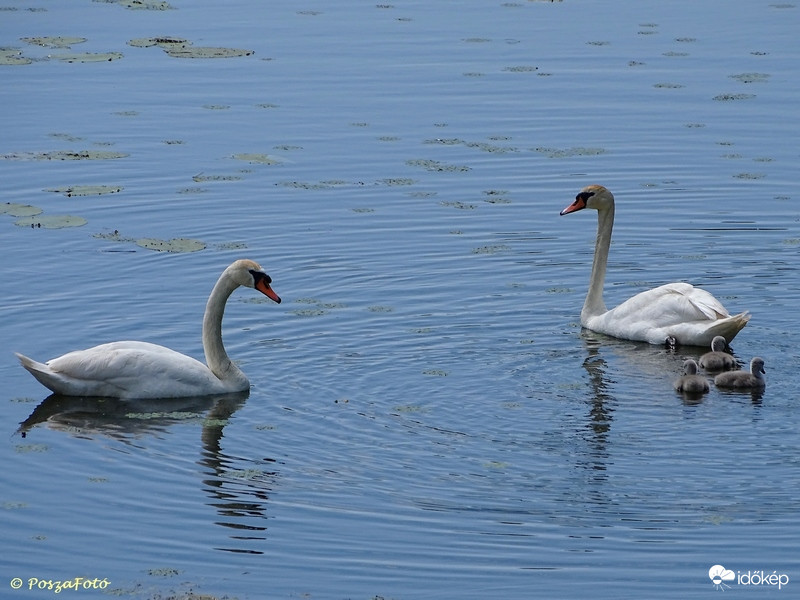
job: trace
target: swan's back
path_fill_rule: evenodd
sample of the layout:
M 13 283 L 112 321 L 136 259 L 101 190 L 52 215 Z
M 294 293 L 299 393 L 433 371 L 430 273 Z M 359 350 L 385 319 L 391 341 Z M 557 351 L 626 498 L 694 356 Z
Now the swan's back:
M 95 396 L 125 398 L 165 398 L 208 394 L 209 389 L 222 393 L 245 390 L 229 389 L 215 377 L 203 363 L 165 347 L 145 342 L 133 341 L 122 341 L 99 345 L 85 350 L 67 353 L 44 364 L 17 353 L 20 362 L 40 383 L 55 393 L 72 396 Z
M 582 324 L 587 328 L 615 337 L 662 345 L 669 337 L 675 339 L 679 344 L 708 346 L 714 337 L 721 336 L 730 341 L 749 321 L 750 315 L 746 312 L 731 316 L 720 302 L 706 291 L 683 282 L 676 282 L 663 285 L 637 294 L 614 308 L 599 315 L 587 315 L 582 313 Z

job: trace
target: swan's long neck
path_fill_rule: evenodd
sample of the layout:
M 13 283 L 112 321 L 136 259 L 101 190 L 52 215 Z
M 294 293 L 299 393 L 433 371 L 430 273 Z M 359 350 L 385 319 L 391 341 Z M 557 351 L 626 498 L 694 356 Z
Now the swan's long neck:
M 222 321 L 226 302 L 232 293 L 239 286 L 224 271 L 213 288 L 208 300 L 203 320 L 202 339 L 207 365 L 214 375 L 222 381 L 237 381 L 241 379 L 247 380 L 243 373 L 230 360 L 223 345 L 222 336 Z
M 589 288 L 582 311 L 582 317 L 599 315 L 607 311 L 603 298 L 603 290 L 614 219 L 614 204 L 598 209 L 598 226 L 595 250 Z

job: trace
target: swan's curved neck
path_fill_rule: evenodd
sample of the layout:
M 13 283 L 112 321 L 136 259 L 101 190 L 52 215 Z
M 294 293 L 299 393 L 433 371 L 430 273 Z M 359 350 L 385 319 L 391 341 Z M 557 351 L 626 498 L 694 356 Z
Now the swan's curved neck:
M 595 250 L 589 288 L 582 311 L 582 317 L 599 315 L 607 311 L 603 298 L 603 292 L 605 276 L 614 220 L 614 204 L 598 209 L 598 226 Z
M 226 302 L 232 293 L 239 286 L 224 272 L 215 285 L 209 297 L 204 315 L 202 333 L 202 339 L 205 356 L 208 367 L 216 377 L 223 381 L 237 381 L 242 379 L 246 382 L 246 378 L 239 368 L 234 365 L 228 356 L 223 345 L 222 336 L 222 321 Z

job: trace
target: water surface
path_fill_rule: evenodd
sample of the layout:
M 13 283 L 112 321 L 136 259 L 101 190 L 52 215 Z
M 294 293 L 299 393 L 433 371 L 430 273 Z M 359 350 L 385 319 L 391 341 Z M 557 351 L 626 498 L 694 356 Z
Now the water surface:
M 87 220 L 81 228 L 14 226 L 19 217 L 0 214 L 2 373 L 7 441 L 2 452 L 3 583 L 39 579 L 106 578 L 117 595 L 138 598 L 196 593 L 241 598 L 368 598 L 691 597 L 711 592 L 710 566 L 789 574 L 788 595 L 800 573 L 797 550 L 798 418 L 792 381 L 800 362 L 796 348 L 800 234 L 791 173 L 798 156 L 796 6 L 771 2 L 583 2 L 328 4 L 171 2 L 171 10 L 130 10 L 117 3 L 14 2 L 1 12 L 0 47 L 17 49 L 30 64 L 0 65 L 2 200 Z M 754 318 L 733 343 L 737 358 L 765 357 L 769 384 L 762 397 L 712 391 L 699 402 L 686 401 L 671 390 L 684 358 L 703 349 L 668 350 L 582 332 L 578 320 L 588 281 L 596 223 L 593 214 L 557 215 L 586 183 L 604 183 L 617 197 L 617 217 L 606 288 L 608 305 L 666 281 L 686 280 L 710 290 L 732 311 L 750 310 Z M 16 362 L 12 350 L 42 359 L 110 340 L 142 338 L 202 358 L 199 330 L 207 295 L 222 268 L 239 256 L 261 261 L 285 302 L 278 307 L 239 289 L 226 308 L 225 345 L 252 381 L 247 397 L 144 403 L 52 399 Z M 178 58 L 128 41 L 162 36 L 186 39 L 194 47 L 245 49 L 253 54 L 231 58 Z M 160 253 L 136 242 L 195 239 L 204 250 Z M 34 35 L 87 38 L 65 50 L 26 43 Z M 64 53 L 122 53 L 119 59 L 84 62 L 47 58 Z M 113 194 L 65 195 L 74 185 L 122 188 Z

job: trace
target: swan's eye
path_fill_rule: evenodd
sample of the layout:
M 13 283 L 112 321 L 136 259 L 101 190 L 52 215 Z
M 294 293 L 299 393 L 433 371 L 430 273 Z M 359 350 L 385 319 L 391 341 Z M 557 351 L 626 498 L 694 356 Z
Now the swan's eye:
M 590 192 L 586 191 L 588 192 L 583 192 L 579 193 L 576 197 L 576 200 L 581 200 L 584 202 L 588 201 L 589 198 L 595 195 L 595 192 Z
M 272 281 L 269 275 L 260 271 L 253 270 L 249 270 L 254 279 L 254 283 L 258 283 L 262 278 L 269 285 Z

